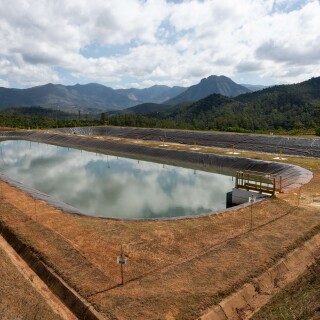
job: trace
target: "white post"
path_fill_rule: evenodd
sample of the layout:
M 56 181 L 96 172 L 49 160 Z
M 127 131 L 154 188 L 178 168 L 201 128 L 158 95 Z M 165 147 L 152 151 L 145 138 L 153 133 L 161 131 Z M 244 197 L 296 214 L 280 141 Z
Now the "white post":
M 251 211 L 250 220 L 250 230 L 252 230 L 253 226 L 253 204 L 256 200 L 256 195 L 252 194 L 253 195 L 249 196 L 249 203 L 251 204 L 250 208 L 251 207 L 250 213 Z

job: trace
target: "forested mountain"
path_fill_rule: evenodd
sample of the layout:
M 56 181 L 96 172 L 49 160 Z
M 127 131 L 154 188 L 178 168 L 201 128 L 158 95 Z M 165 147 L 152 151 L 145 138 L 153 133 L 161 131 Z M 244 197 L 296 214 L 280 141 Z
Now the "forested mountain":
M 103 112 L 99 114 L 92 114 L 74 109 L 74 114 L 62 114 L 57 111 L 37 107 L 31 108 L 20 108 L 0 112 L 0 125 L 8 127 L 38 127 L 63 126 L 107 124 L 111 125 L 157 127 L 205 130 L 240 131 L 287 131 L 298 132 L 305 129 L 314 130 L 320 135 L 320 76 L 298 84 L 274 86 L 262 90 L 233 97 L 227 97 L 220 94 L 213 94 L 193 103 L 181 103 L 175 106 L 164 104 L 145 103 L 122 111 L 116 114 Z M 69 91 L 62 86 L 46 85 L 47 93 L 42 92 L 43 88 L 38 87 L 31 91 L 38 100 L 42 97 L 38 90 L 46 97 L 56 99 L 49 92 L 56 92 L 53 90 L 60 90 L 60 94 L 67 98 Z M 93 95 L 98 99 L 103 99 L 106 90 L 95 84 L 91 89 L 89 84 L 82 90 L 76 86 L 72 86 L 72 94 L 76 94 L 79 89 L 82 95 Z M 5 101 L 6 96 L 0 87 L 0 94 Z M 22 99 L 18 92 L 16 99 Z M 27 102 L 31 103 L 32 97 Z M 119 95 L 122 99 L 126 97 Z M 92 89 L 97 90 L 92 93 Z
M 149 88 L 141 89 L 114 89 L 99 84 L 93 83 L 83 85 L 77 84 L 73 86 L 66 86 L 58 84 L 48 84 L 26 89 L 20 89 L 0 88 L 0 109 L 14 107 L 24 107 L 37 105 L 46 108 L 53 108 L 76 112 L 80 110 L 84 112 L 99 113 L 113 110 L 120 110 L 134 106 L 139 104 L 148 102 L 155 103 L 163 103 L 169 100 L 174 104 L 176 104 L 187 101 L 195 101 L 204 97 L 217 91 L 222 94 L 232 96 L 250 91 L 227 78 L 222 76 L 220 77 L 212 76 L 202 80 L 198 85 L 187 88 L 177 86 L 171 87 L 160 85 L 156 85 Z M 171 99 L 177 96 L 177 101 Z M 187 96 L 180 96 L 184 94 L 185 92 Z
M 73 86 L 67 86 L 51 84 L 48 84 L 27 89 L 14 89 L 0 88 L 0 108 L 17 107 L 37 105 L 44 107 L 49 107 L 60 108 L 66 110 L 71 110 L 74 108 L 99 112 L 107 110 L 121 109 L 135 105 L 137 103 L 131 100 L 127 97 L 117 93 L 111 88 L 98 84 L 92 83 L 90 84 L 82 85 L 78 84 Z
M 134 88 L 128 89 L 120 89 L 114 90 L 119 94 L 127 96 L 131 100 L 135 101 L 139 104 L 139 101 L 155 103 L 163 103 L 168 100 L 184 92 L 187 88 L 178 86 L 170 87 L 163 85 L 155 85 L 149 88 L 139 89 Z
M 16 89 L 0 88 L 0 108 L 22 107 L 38 105 L 44 107 L 54 108 L 69 111 L 77 112 L 79 109 L 86 112 L 94 112 L 98 113 L 113 110 L 120 110 L 140 104 L 144 102 L 153 102 L 160 103 L 173 97 L 183 92 L 187 88 L 179 87 L 155 86 L 143 89 L 119 89 L 115 90 L 111 88 L 99 84 L 91 83 L 92 84 L 68 86 L 48 84 L 27 89 Z
M 234 82 L 231 79 L 224 76 L 211 76 L 203 79 L 198 84 L 190 87 L 184 92 L 172 99 L 166 101 L 166 104 L 174 105 L 185 102 L 192 102 L 197 101 L 206 97 L 212 94 L 219 94 L 230 97 L 233 97 L 245 93 L 252 91 Z
M 155 112 L 160 112 L 164 110 L 170 109 L 173 107 L 172 106 L 164 104 L 152 103 L 142 103 L 144 104 L 140 104 L 133 107 L 127 108 L 123 110 L 115 112 L 113 113 L 117 113 L 136 114 L 147 114 Z
M 298 84 L 275 86 L 251 93 L 244 94 L 233 98 L 215 94 L 209 96 L 194 103 L 183 104 L 164 110 L 142 115 L 129 114 L 117 115 L 108 117 L 107 123 L 112 125 L 157 127 L 172 128 L 207 130 L 236 131 L 255 131 L 266 132 L 275 130 L 278 131 L 286 131 L 299 132 L 304 129 L 315 130 L 320 136 L 320 76 Z
M 240 128 L 250 130 L 276 130 L 283 129 L 288 130 L 315 127 L 320 121 L 320 77 L 306 81 L 299 84 L 275 86 L 256 92 L 244 94 L 233 98 L 229 98 L 216 94 L 211 95 L 188 106 L 173 109 L 161 114 L 160 118 L 188 124 L 197 129 L 203 129 L 228 130 Z

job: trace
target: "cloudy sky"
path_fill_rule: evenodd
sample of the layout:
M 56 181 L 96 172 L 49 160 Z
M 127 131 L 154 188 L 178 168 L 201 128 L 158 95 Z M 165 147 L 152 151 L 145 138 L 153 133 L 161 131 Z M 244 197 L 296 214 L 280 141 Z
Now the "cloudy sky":
M 24 88 L 51 82 L 65 84 L 96 82 L 115 88 L 146 87 L 156 84 L 177 85 L 187 86 L 197 83 L 202 78 L 211 75 L 225 75 L 240 83 L 263 84 L 292 83 L 302 81 L 314 76 L 320 76 L 320 0 L 138 0 L 41 0 L 37 1 L 25 0 L 0 0 L 0 86 Z

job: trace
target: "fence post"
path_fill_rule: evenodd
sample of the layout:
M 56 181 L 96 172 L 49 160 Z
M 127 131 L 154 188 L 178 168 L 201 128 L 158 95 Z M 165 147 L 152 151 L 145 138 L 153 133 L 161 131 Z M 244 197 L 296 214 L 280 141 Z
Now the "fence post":
M 276 188 L 276 179 L 274 176 L 273 181 L 273 196 L 275 194 Z

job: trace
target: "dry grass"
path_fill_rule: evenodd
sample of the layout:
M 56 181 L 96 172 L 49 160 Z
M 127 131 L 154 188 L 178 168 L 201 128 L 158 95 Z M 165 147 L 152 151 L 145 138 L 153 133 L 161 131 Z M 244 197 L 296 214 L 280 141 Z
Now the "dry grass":
M 320 260 L 315 265 L 311 266 L 307 271 L 291 284 L 284 288 L 281 292 L 274 296 L 270 302 L 263 307 L 251 320 L 289 320 L 293 319 L 312 320 L 320 319 Z
M 0 248 L 0 294 L 0 320 L 14 320 L 34 319 L 59 320 L 63 319 L 59 315 L 53 312 L 44 299 L 33 287 L 28 280 L 24 278 L 8 257 L 6 253 L 0 245 Z

